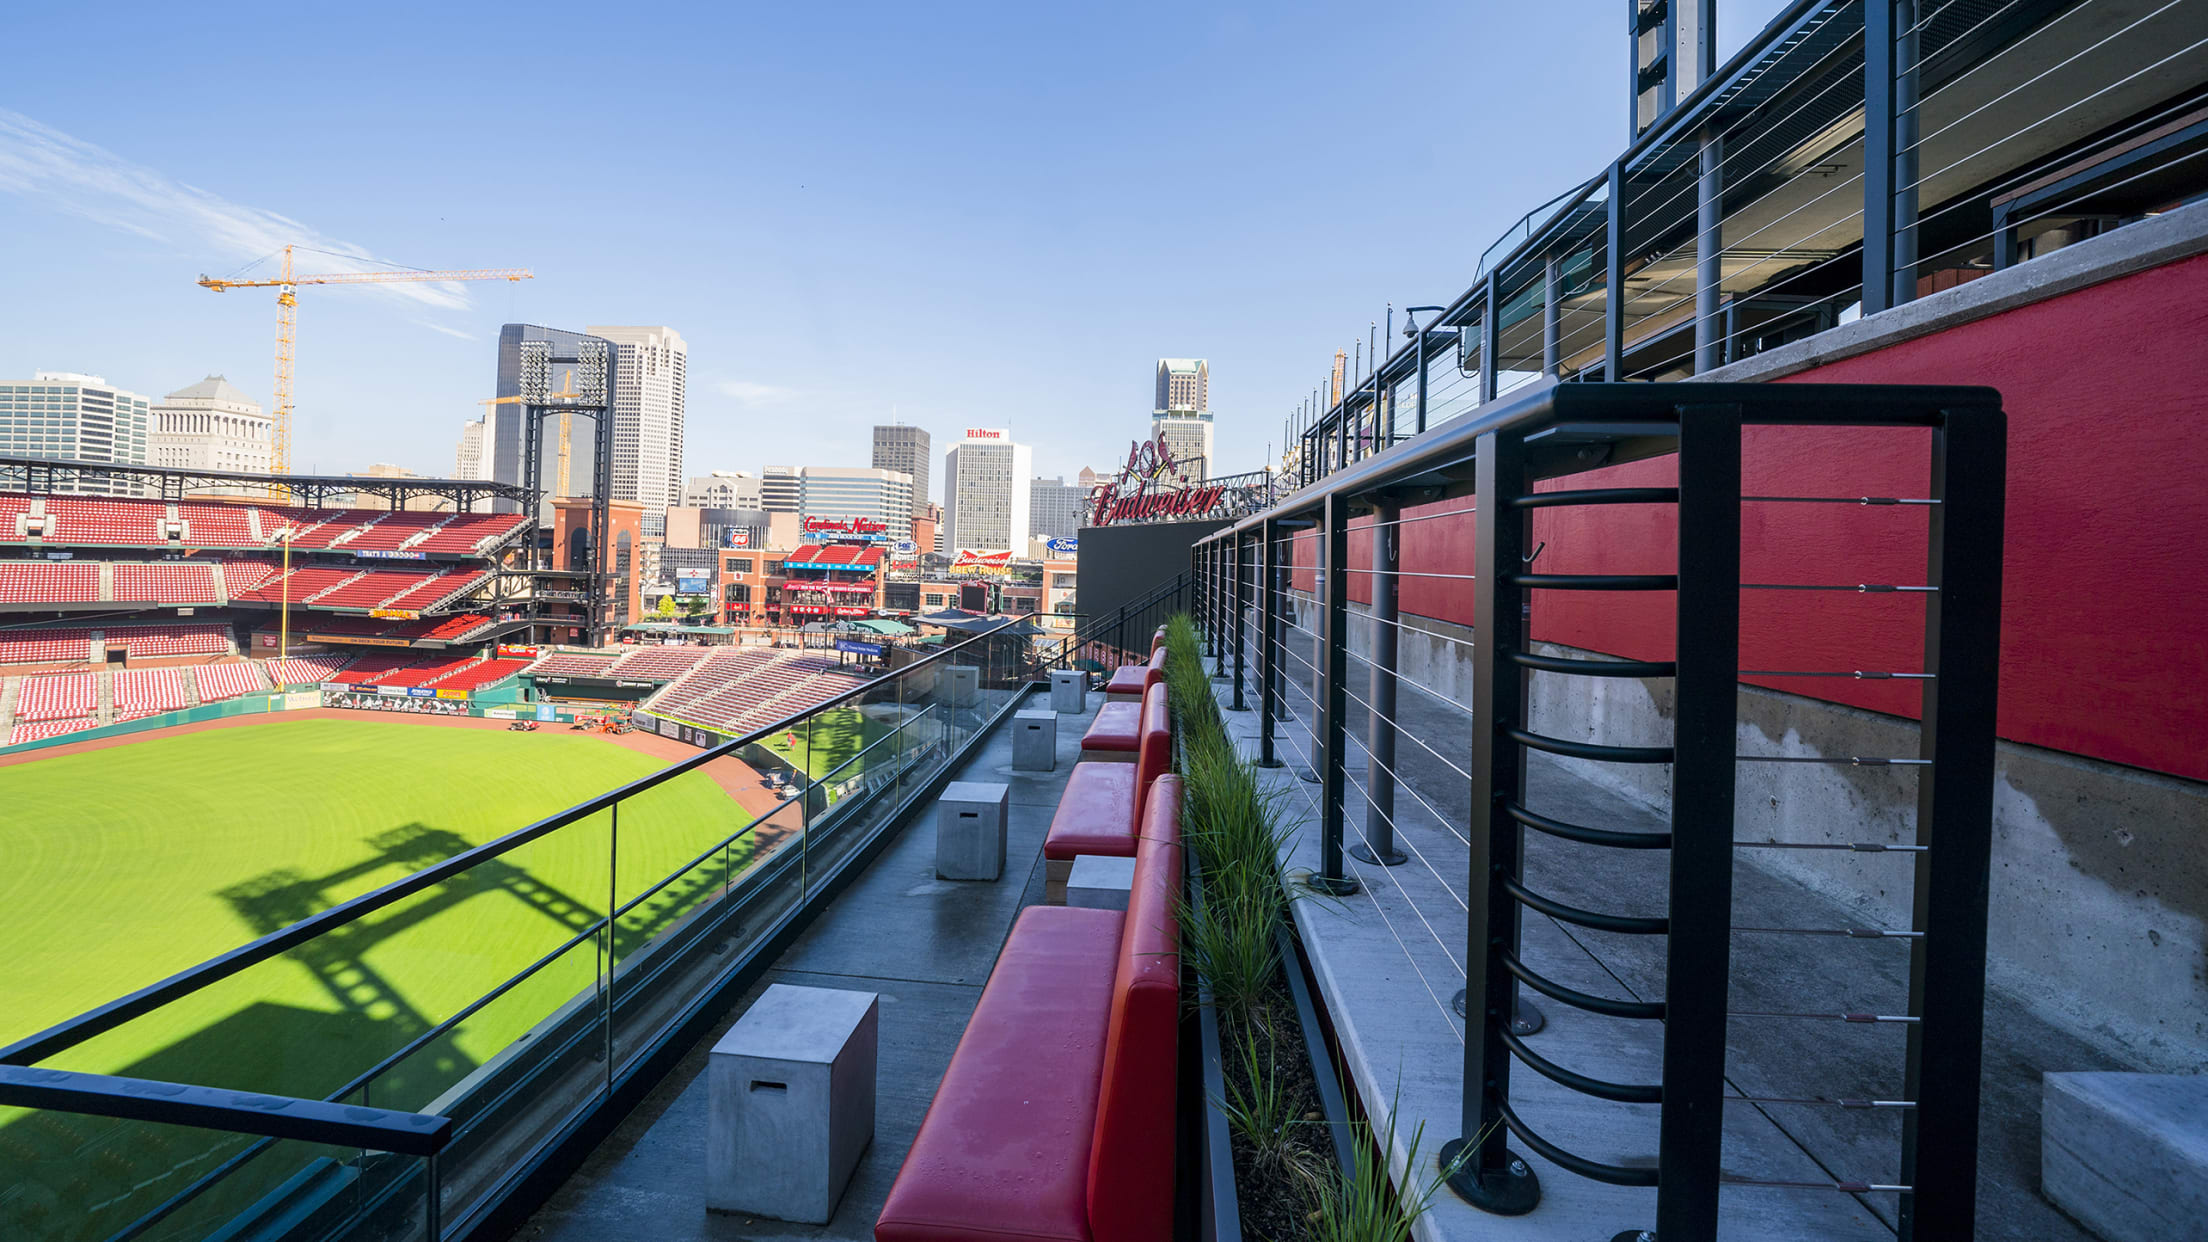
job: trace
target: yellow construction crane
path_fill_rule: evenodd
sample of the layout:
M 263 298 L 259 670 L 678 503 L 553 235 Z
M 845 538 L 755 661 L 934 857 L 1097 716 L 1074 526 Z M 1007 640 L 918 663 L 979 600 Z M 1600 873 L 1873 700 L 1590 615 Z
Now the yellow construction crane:
M 255 280 L 218 279 L 202 275 L 196 283 L 219 293 L 234 288 L 278 288 L 279 314 L 275 360 L 273 474 L 289 474 L 289 456 L 293 402 L 293 370 L 296 330 L 296 292 L 299 285 L 356 284 L 415 282 L 449 282 L 500 279 L 516 282 L 534 277 L 528 269 L 490 269 L 439 271 L 402 271 L 296 275 L 293 270 L 293 246 L 283 248 L 280 278 Z
M 573 410 L 562 409 L 559 416 L 557 456 L 552 494 L 555 499 L 564 497 L 568 479 Z M 545 395 L 545 402 L 575 401 L 581 396 L 573 390 L 573 368 L 564 373 L 562 390 Z M 517 395 L 506 397 L 480 400 L 479 405 L 490 406 L 525 403 L 526 397 Z M 533 486 L 534 480 L 524 482 Z

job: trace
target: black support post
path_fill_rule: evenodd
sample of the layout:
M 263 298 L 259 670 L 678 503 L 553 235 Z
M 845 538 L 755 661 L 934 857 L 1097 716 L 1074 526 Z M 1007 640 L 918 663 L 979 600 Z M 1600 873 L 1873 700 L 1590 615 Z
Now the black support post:
M 1610 382 L 1624 380 L 1624 220 L 1623 201 L 1624 188 L 1623 161 L 1612 165 L 1609 171 L 1607 198 L 1606 281 L 1604 311 L 1605 375 Z
M 1936 678 L 1925 683 L 1919 754 L 1932 764 L 1919 770 L 1917 844 L 1911 953 L 1910 1004 L 1919 1021 L 1909 1027 L 1903 1094 L 1918 1105 L 1903 1115 L 1902 1176 L 1916 1191 L 1900 1197 L 1899 1236 L 1904 1241 L 1973 1237 L 1976 1185 L 1991 826 L 1993 802 L 2006 459 L 2005 415 L 1999 410 L 1952 411 L 1933 435 L 1931 475 L 1928 581 L 1939 588 L 1927 601 L 1926 667 Z
M 1361 862 L 1386 866 L 1401 865 L 1408 857 L 1396 848 L 1394 837 L 1398 639 L 1398 591 L 1400 506 L 1384 500 L 1376 506 L 1372 531 L 1372 638 L 1369 677 L 1369 697 L 1367 803 L 1363 840 L 1349 850 Z
M 1552 254 L 1545 260 L 1543 278 L 1544 287 L 1543 306 L 1543 371 L 1551 377 L 1559 377 L 1561 364 L 1561 307 L 1562 287 L 1561 258 Z
M 1326 495 L 1320 545 L 1319 580 L 1321 607 L 1318 702 L 1320 707 L 1322 858 L 1321 872 L 1309 881 L 1314 890 L 1337 896 L 1356 892 L 1356 884 L 1346 877 L 1343 859 L 1346 774 L 1346 685 L 1348 601 L 1348 499 L 1336 491 Z
M 1868 315 L 1911 300 L 1915 287 L 1917 217 L 1916 103 L 1917 85 L 1915 4 L 1910 0 L 1865 0 L 1865 45 L 1864 234 L 1861 288 L 1863 314 Z
M 1212 674 L 1213 680 L 1223 680 L 1226 676 L 1227 615 L 1229 610 L 1228 567 L 1228 547 L 1225 538 L 1214 538 L 1210 544 L 1211 595 L 1209 613 L 1214 663 Z
M 1508 655 L 1524 647 L 1523 589 L 1505 581 L 1522 567 L 1524 518 L 1508 504 L 1527 487 L 1522 443 L 1513 432 L 1487 432 L 1476 443 L 1475 591 L 1470 812 L 1465 956 L 1467 1008 L 1459 1136 L 1441 1149 L 1443 1167 L 1458 1166 L 1448 1185 L 1473 1206 L 1501 1215 L 1529 1213 L 1541 1200 L 1538 1176 L 1508 1145 L 1502 1110 L 1510 1089 L 1511 1055 L 1504 1039 L 1512 1006 L 1514 980 L 1502 963 L 1502 955 L 1517 953 L 1519 912 L 1504 882 L 1519 872 L 1519 832 L 1499 807 L 1518 798 L 1521 764 L 1507 729 L 1523 726 L 1521 680 Z
M 1693 373 L 1697 375 L 1720 366 L 1723 347 L 1718 313 L 1722 294 L 1722 176 L 1723 142 L 1715 129 L 1705 131 L 1700 139 L 1697 203 L 1696 282 Z
M 1262 576 L 1259 583 L 1259 648 L 1260 746 L 1257 767 L 1276 768 L 1282 766 L 1275 752 L 1276 713 L 1283 695 L 1277 662 L 1278 646 L 1283 637 L 1279 629 L 1279 564 L 1278 533 L 1274 522 L 1269 519 L 1260 523 L 1257 529 L 1262 545 L 1259 565 Z
M 1497 354 L 1499 350 L 1500 332 L 1498 311 L 1497 274 L 1491 270 L 1483 283 L 1482 303 L 1483 307 L 1480 328 L 1480 367 L 1478 379 L 1478 398 L 1483 403 L 1494 399 L 1497 388 Z
M 1248 569 L 1244 540 L 1239 534 L 1229 535 L 1233 576 L 1230 623 L 1228 629 L 1233 652 L 1232 697 L 1228 710 L 1237 712 L 1248 711 L 1244 696 L 1246 673 L 1246 653 L 1245 630 L 1249 607 L 1247 579 Z
M 1656 1236 L 1660 1240 L 1716 1237 L 1722 1138 L 1732 887 L 1738 679 L 1741 412 L 1738 406 L 1692 406 L 1680 408 L 1679 535 L 1670 862 Z

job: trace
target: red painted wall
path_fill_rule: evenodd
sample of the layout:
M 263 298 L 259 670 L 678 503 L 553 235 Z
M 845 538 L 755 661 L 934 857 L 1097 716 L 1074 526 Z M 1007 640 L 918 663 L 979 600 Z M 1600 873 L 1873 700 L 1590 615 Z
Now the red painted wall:
M 2208 773 L 2208 438 L 2208 257 L 2195 257 L 1791 377 L 1783 382 L 1989 384 L 2002 392 L 2010 429 L 2000 734 L 2012 740 L 2203 780 Z M 1743 581 L 1775 583 L 1922 583 L 1926 514 L 1922 508 L 1749 504 L 1743 516 Z M 1907 671 L 1922 668 L 1923 596 L 1754 590 L 1743 601 L 1743 669 Z M 1743 454 L 1748 494 L 1924 496 L 1930 435 L 1921 431 L 1752 429 Z M 1537 511 L 1534 537 L 1547 543 L 1534 569 L 1562 573 L 1666 571 L 1676 558 L 1674 511 L 1663 505 Z M 1534 631 L 1541 639 L 1630 657 L 1667 658 L 1673 646 L 1671 595 L 1537 592 Z M 1469 515 L 1404 525 L 1406 570 L 1470 573 L 1472 521 Z M 1917 715 L 1919 688 L 1890 682 L 1747 678 L 1783 690 L 1888 713 Z M 1404 610 L 1468 623 L 1472 613 L 1469 581 L 1405 577 Z M 1577 476 L 1557 487 L 1611 486 L 1673 482 L 1676 463 L 1667 457 Z M 1352 534 L 1352 569 L 1369 567 L 1369 535 Z M 1353 599 L 1369 600 L 1369 574 L 1351 577 Z M 1312 563 L 1306 539 L 1296 561 Z

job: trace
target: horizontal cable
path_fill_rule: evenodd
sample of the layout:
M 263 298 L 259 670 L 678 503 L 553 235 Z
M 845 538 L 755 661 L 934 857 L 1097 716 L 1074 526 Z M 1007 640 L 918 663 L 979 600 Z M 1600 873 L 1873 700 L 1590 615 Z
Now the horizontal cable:
M 1510 1051 L 1524 1064 L 1552 1081 L 1583 1094 L 1620 1103 L 1637 1104 L 1661 1104 L 1662 1086 L 1655 1084 L 1624 1084 L 1596 1078 L 1563 1067 L 1528 1048 L 1521 1037 L 1512 1032 L 1509 1023 L 1496 1024 L 1495 1032 Z
M 1899 932 L 1865 928 L 1754 927 L 1734 926 L 1731 930 L 1737 934 L 1786 934 L 1843 937 L 1859 939 L 1922 939 L 1923 932 Z
M 1840 757 L 1735 755 L 1737 762 L 1762 762 L 1847 765 L 1852 766 L 1931 766 L 1933 761 L 1926 759 L 1844 756 Z
M 1497 956 L 1508 972 L 1532 988 L 1558 1001 L 1586 1011 L 1627 1019 L 1661 1019 L 1664 1015 L 1664 1005 L 1660 1002 L 1630 1001 L 1598 996 L 1569 987 L 1546 977 L 1528 967 L 1516 955 L 1498 949 Z
M 1582 676 L 1640 678 L 1672 677 L 1676 675 L 1676 663 L 1669 661 L 1656 662 L 1640 661 L 1583 660 L 1548 656 L 1527 652 L 1511 652 L 1508 657 L 1511 662 L 1528 669 Z
M 1841 1180 L 1826 1182 L 1796 1181 L 1746 1178 L 1733 1175 L 1720 1175 L 1720 1184 L 1731 1186 L 1791 1189 L 1824 1190 L 1855 1194 L 1880 1192 L 1889 1193 L 1911 1193 L 1914 1187 L 1898 1184 L 1886 1184 Z
M 1887 1100 L 1847 1097 L 1787 1097 L 1725 1096 L 1723 1102 L 1752 1104 L 1830 1106 L 1856 1110 L 1888 1108 L 1897 1109 L 1914 1109 L 1916 1105 L 1915 1101 L 1899 1100 Z
M 1603 762 L 1643 764 L 1666 764 L 1674 761 L 1674 748 L 1667 746 L 1658 747 L 1620 746 L 1579 742 L 1538 734 L 1511 726 L 1504 731 L 1510 739 L 1531 749 L 1566 757 Z
M 1499 807 L 1507 817 L 1523 825 L 1552 836 L 1587 844 L 1620 848 L 1647 849 L 1669 848 L 1672 841 L 1671 833 L 1601 829 L 1569 823 L 1533 812 L 1514 801 L 1504 800 Z
M 1513 876 L 1499 872 L 1496 877 L 1500 886 L 1523 905 L 1556 919 L 1592 929 L 1620 934 L 1647 935 L 1669 934 L 1668 918 L 1617 915 L 1588 910 L 1562 903 L 1532 891 Z
M 1513 507 L 1525 509 L 1551 507 L 1651 503 L 1678 503 L 1679 489 L 1675 487 L 1626 487 L 1540 492 L 1516 497 L 1510 503 Z
M 1941 500 L 1928 498 L 1858 497 L 1824 497 L 1743 495 L 1739 499 L 1744 503 L 1823 503 L 1865 506 L 1935 506 L 1941 504 Z
M 1573 1173 L 1606 1184 L 1635 1187 L 1653 1187 L 1657 1185 L 1658 1172 L 1653 1162 L 1645 1167 L 1631 1167 L 1598 1162 L 1567 1151 L 1532 1130 L 1516 1115 L 1505 1098 L 1497 1095 L 1493 1102 L 1505 1126 L 1537 1155 Z
M 1735 840 L 1733 844 L 1734 848 L 1758 848 L 1824 850 L 1843 850 L 1866 853 L 1885 852 L 1925 852 L 1928 847 L 1920 845 L 1900 845 L 1880 843 L 1808 843 Z
M 1518 573 L 1504 576 L 1507 585 L 1530 589 L 1575 590 L 1662 591 L 1677 590 L 1678 581 L 1677 574 L 1536 574 Z
M 1865 593 L 1936 593 L 1939 587 L 1931 585 L 1898 584 L 1805 584 L 1753 583 L 1743 582 L 1738 585 L 1741 590 L 1832 591 Z
M 1780 1011 L 1728 1011 L 1726 1017 L 1732 1018 L 1796 1019 L 1829 1020 L 1853 1024 L 1918 1024 L 1922 1019 L 1909 1015 L 1883 1015 L 1864 1012 L 1802 1012 Z
M 1819 678 L 1849 678 L 1863 680 L 1935 680 L 1936 674 L 1921 672 L 1844 671 L 1773 670 L 1758 669 L 1737 670 L 1738 676 Z

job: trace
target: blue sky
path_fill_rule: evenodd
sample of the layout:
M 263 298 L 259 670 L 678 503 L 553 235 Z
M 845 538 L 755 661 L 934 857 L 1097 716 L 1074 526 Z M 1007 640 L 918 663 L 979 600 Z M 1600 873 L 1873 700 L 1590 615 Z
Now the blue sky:
M 1292 407 L 1386 304 L 1444 302 L 1469 283 L 1477 254 L 1518 215 L 1595 172 L 1624 143 L 1623 39 L 1617 0 L 1385 5 L 936 4 L 560 6 L 39 6 L 10 13 L 11 75 L 0 88 L 0 380 L 42 369 L 86 370 L 155 397 L 216 371 L 269 400 L 274 294 L 197 288 L 290 240 L 416 267 L 532 267 L 530 283 L 313 289 L 301 292 L 295 469 L 342 473 L 384 461 L 447 474 L 459 425 L 492 393 L 498 324 L 669 323 L 691 346 L 688 471 L 866 463 L 869 425 L 896 415 L 946 440 L 967 426 L 1009 426 L 1046 476 L 1116 460 L 1146 427 L 1157 356 L 1208 356 L 1222 470 L 1255 468 Z M 1778 5 L 1762 0 L 1725 8 L 1720 51 L 1729 55 Z

